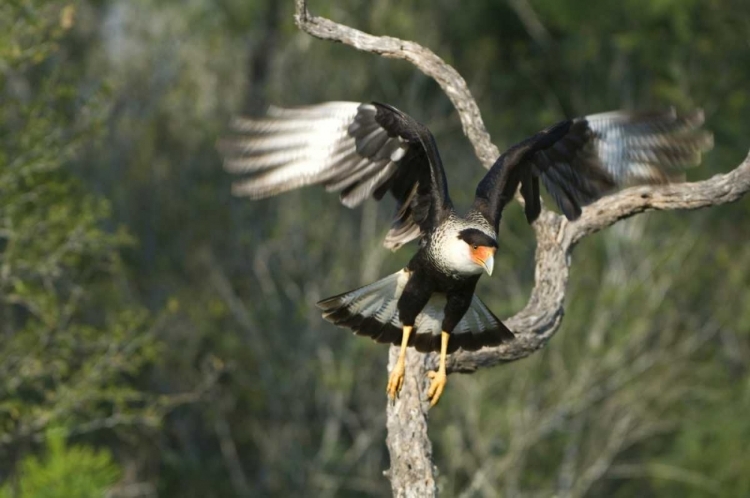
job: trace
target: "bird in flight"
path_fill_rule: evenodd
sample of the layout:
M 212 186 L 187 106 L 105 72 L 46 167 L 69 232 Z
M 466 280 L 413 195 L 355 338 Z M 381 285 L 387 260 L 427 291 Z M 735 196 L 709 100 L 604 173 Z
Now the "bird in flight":
M 405 268 L 374 283 L 318 302 L 326 320 L 382 343 L 400 345 L 400 354 L 387 382 L 387 394 L 394 400 L 404 382 L 406 349 L 411 346 L 422 352 L 440 352 L 438 371 L 429 373 L 431 380 L 428 396 L 432 406 L 439 401 L 446 384 L 446 355 L 460 348 L 474 350 L 514 340 L 514 335 L 473 292 L 482 273 L 492 274 L 502 211 L 520 189 L 527 220 L 531 224 L 541 213 L 540 180 L 566 218 L 576 220 L 582 208 L 618 187 L 646 183 L 657 184 L 680 180 L 686 167 L 700 163 L 701 153 L 713 146 L 711 134 L 701 129 L 703 114 L 698 110 L 679 116 L 674 110 L 650 113 L 616 111 L 562 121 L 511 147 L 499 157 L 478 185 L 472 206 L 463 216 L 455 210 L 449 194 L 443 165 L 433 135 L 424 125 L 394 107 L 379 103 L 330 102 L 311 106 L 286 109 L 272 107 L 264 118 L 237 119 L 231 124 L 233 135 L 219 142 L 228 172 L 246 175 L 232 186 L 234 194 L 259 200 L 307 185 L 322 185 L 330 192 L 339 192 L 341 203 L 352 209 L 370 197 L 380 200 L 390 193 L 397 206 L 383 245 L 392 251 L 417 238 L 420 246 Z

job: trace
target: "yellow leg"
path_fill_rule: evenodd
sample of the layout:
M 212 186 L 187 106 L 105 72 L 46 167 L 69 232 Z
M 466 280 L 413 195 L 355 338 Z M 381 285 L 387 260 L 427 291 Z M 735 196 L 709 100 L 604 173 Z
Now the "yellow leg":
M 405 359 L 408 342 L 412 331 L 412 326 L 404 326 L 403 330 L 401 347 L 397 361 L 390 375 L 386 392 L 391 399 L 395 399 L 403 386 L 405 371 Z
M 446 361 L 447 351 L 450 334 L 443 331 L 441 334 L 441 347 L 438 372 L 430 371 L 427 376 L 432 380 L 428 392 L 431 407 L 436 405 L 440 398 L 447 382 L 446 365 Z

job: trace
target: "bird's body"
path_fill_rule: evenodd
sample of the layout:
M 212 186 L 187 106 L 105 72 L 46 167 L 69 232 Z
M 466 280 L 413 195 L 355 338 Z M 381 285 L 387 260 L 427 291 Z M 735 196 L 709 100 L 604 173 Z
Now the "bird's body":
M 540 179 L 564 214 L 572 220 L 580 216 L 581 208 L 618 186 L 639 183 L 663 183 L 680 178 L 682 168 L 699 162 L 701 152 L 711 146 L 711 136 L 699 129 L 703 119 L 699 111 L 681 117 L 673 113 L 638 114 L 615 112 L 562 121 L 517 144 L 501 155 L 477 187 L 474 203 L 464 216 L 457 214 L 450 199 L 442 163 L 433 136 L 426 127 L 388 104 L 331 103 L 296 109 L 272 109 L 266 119 L 236 121 L 234 131 L 248 135 L 220 144 L 227 157 L 225 167 L 231 172 L 251 174 L 248 180 L 234 184 L 235 193 L 260 199 L 305 185 L 320 184 L 332 191 L 339 191 L 342 203 L 352 208 L 370 196 L 380 201 L 389 191 L 398 206 L 384 245 L 394 250 L 419 237 L 419 248 L 405 268 L 374 283 L 317 303 L 327 320 L 378 341 L 401 345 L 401 354 L 388 382 L 388 393 L 394 398 L 403 383 L 405 350 L 410 345 L 423 352 L 440 351 L 440 370 L 431 373 L 433 382 L 428 393 L 434 405 L 446 384 L 445 356 L 458 348 L 473 350 L 513 340 L 513 334 L 473 293 L 482 273 L 492 273 L 501 213 L 519 189 L 530 224 L 541 214 Z

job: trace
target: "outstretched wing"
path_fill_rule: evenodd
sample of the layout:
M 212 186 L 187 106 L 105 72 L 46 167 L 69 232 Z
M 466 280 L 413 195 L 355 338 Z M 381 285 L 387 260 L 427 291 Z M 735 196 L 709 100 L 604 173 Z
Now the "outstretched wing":
M 271 108 L 265 118 L 235 120 L 231 127 L 235 135 L 219 142 L 219 148 L 225 158 L 225 169 L 232 173 L 248 175 L 233 185 L 233 192 L 237 195 L 258 199 L 272 196 L 307 185 L 323 185 L 329 192 L 340 192 L 340 201 L 352 209 L 369 197 L 379 200 L 389 191 L 396 200 L 397 206 L 392 226 L 383 245 L 394 250 L 437 225 L 452 208 L 441 160 L 433 137 L 427 128 L 394 107 L 377 103 L 328 102 L 323 104 L 291 109 Z
M 528 222 L 534 221 L 540 212 L 539 183 L 540 179 L 564 214 L 573 221 L 581 215 L 581 207 L 591 203 L 617 187 L 641 184 L 657 184 L 683 180 L 685 168 L 699 164 L 702 154 L 713 146 L 712 134 L 700 128 L 704 120 L 703 113 L 699 110 L 680 116 L 673 110 L 655 113 L 633 113 L 620 111 L 598 114 L 561 122 L 516 145 L 500 156 L 477 188 L 475 206 L 497 229 L 503 208 L 512 198 L 519 185 L 526 204 L 525 209 Z

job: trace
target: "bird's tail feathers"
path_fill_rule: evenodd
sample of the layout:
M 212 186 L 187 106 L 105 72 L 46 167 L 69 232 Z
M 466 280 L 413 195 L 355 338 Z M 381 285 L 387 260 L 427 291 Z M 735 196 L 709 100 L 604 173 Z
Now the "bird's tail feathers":
M 338 326 L 350 328 L 357 334 L 371 337 L 374 341 L 398 344 L 401 340 L 402 325 L 399 319 L 397 304 L 409 276 L 407 269 L 402 270 L 373 283 L 339 295 L 321 301 L 316 304 L 323 312 L 323 318 Z
M 317 305 L 323 312 L 323 318 L 339 326 L 349 328 L 359 335 L 367 336 L 378 342 L 400 345 L 402 337 L 403 325 L 399 318 L 398 301 L 409 278 L 409 271 L 404 269 L 376 282 L 342 294 L 320 301 Z M 485 346 L 495 346 L 513 339 L 514 335 L 487 307 L 475 294 L 469 308 L 452 332 L 449 344 L 449 352 L 453 352 L 460 347 L 466 350 L 476 350 Z M 441 330 L 446 302 L 445 294 L 435 292 L 415 320 L 413 333 L 408 344 L 421 352 L 440 351 Z

